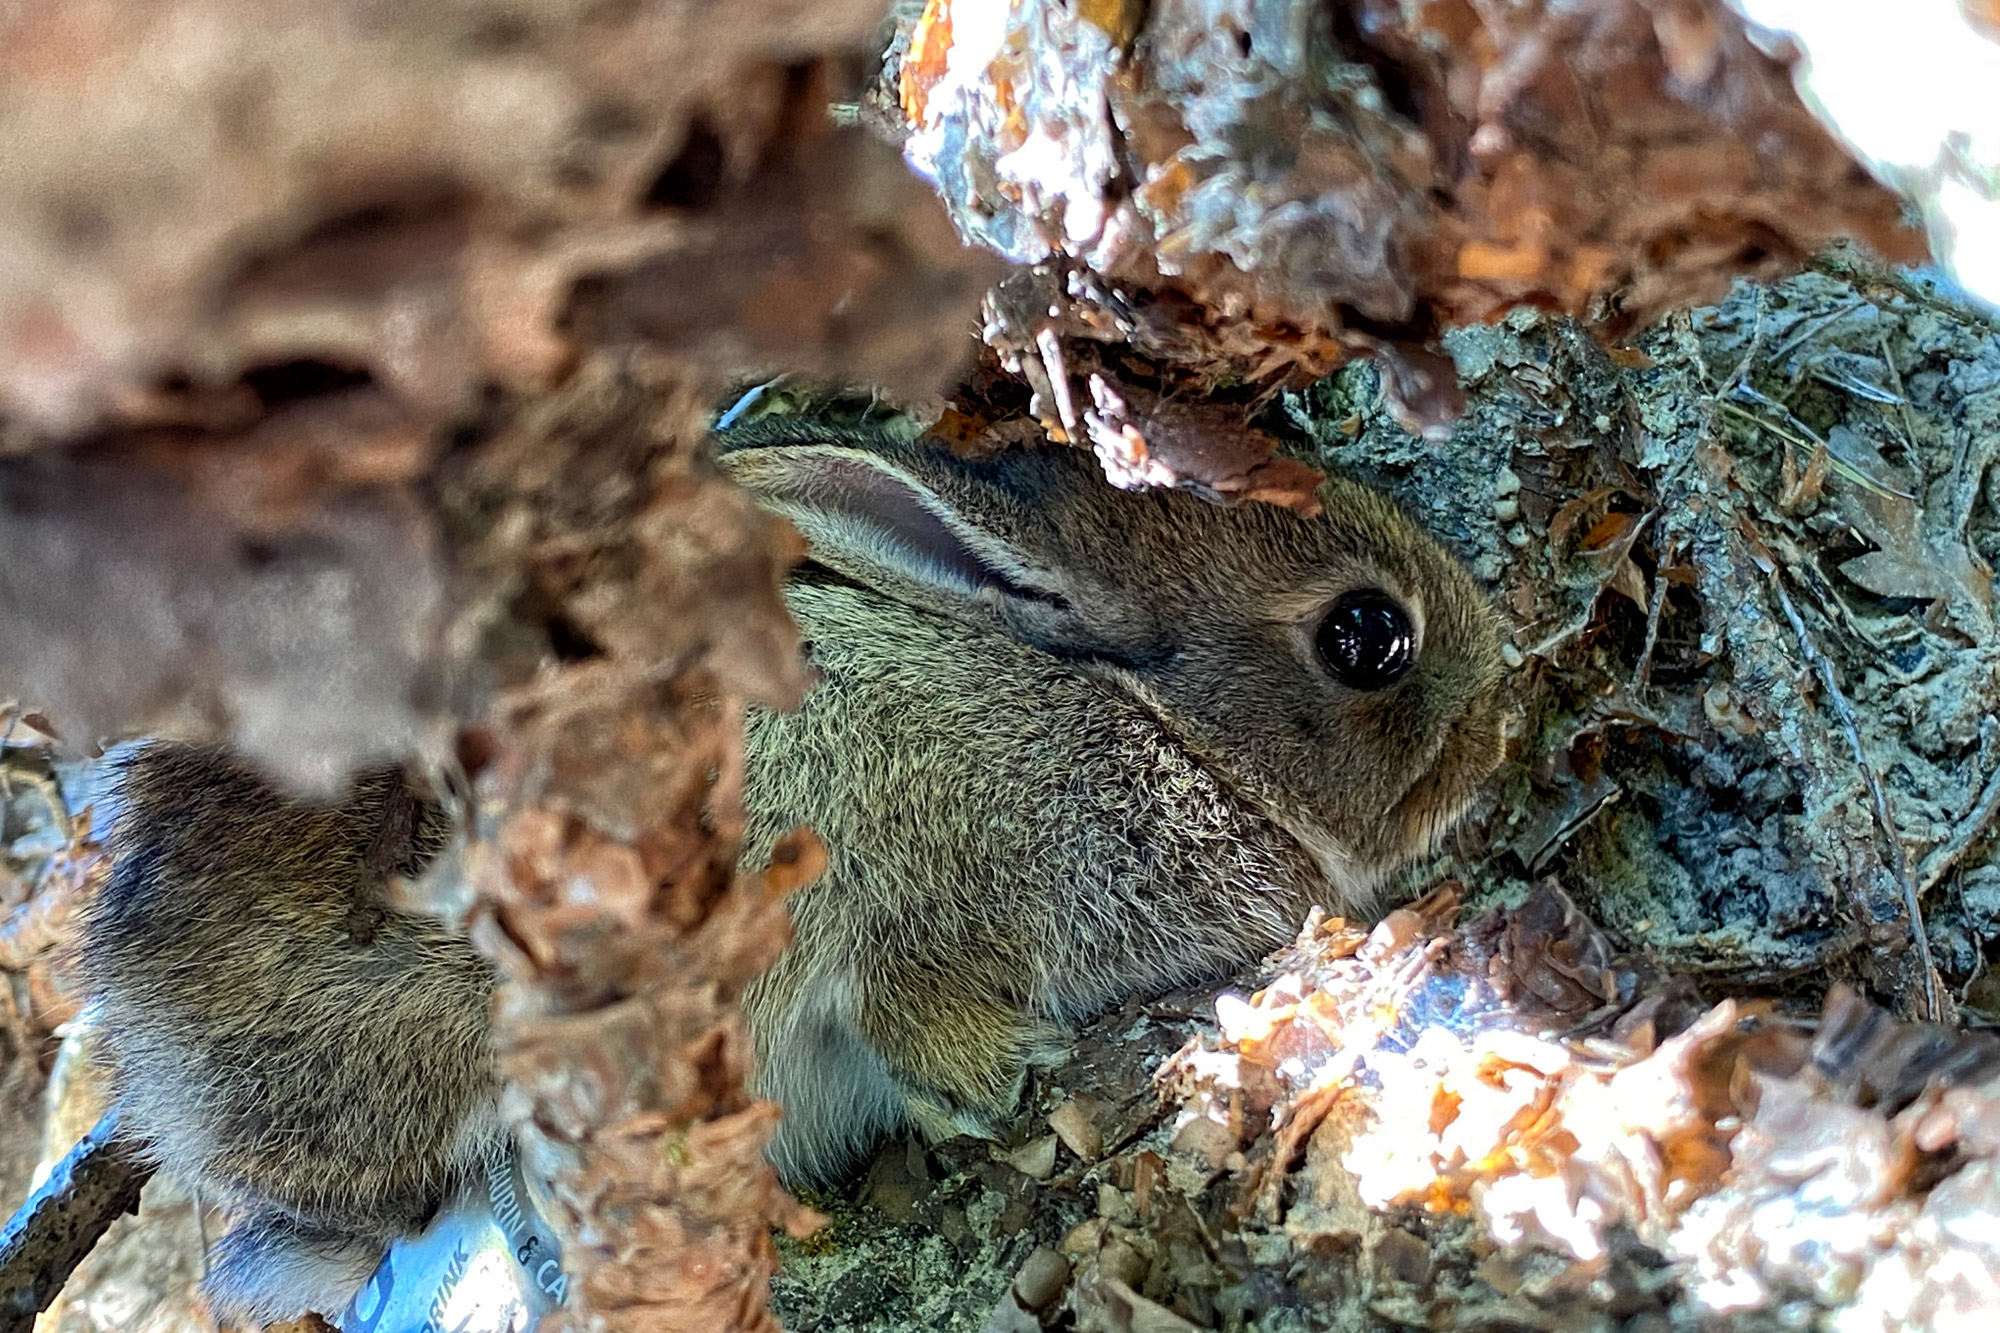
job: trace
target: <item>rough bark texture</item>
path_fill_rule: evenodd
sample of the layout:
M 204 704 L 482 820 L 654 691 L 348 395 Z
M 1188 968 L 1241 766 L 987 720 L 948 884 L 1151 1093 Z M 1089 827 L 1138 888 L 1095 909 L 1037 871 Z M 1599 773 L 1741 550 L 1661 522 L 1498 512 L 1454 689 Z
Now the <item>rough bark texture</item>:
M 726 378 L 768 368 L 815 371 L 922 394 L 942 390 L 969 359 L 977 300 L 1000 266 L 959 243 L 938 205 L 882 145 L 832 126 L 826 106 L 868 58 L 873 4 L 751 5 L 718 17 L 681 3 L 244 4 L 186 0 L 146 9 L 68 0 L 0 17 L 0 480 L 0 676 L 74 751 L 139 731 L 226 738 L 296 785 L 325 790 L 367 758 L 393 754 L 462 763 L 477 778 L 481 842 L 468 857 L 483 903 L 447 902 L 507 973 L 499 1020 L 514 1117 L 575 1241 L 582 1325 L 626 1329 L 762 1329 L 773 1221 L 804 1225 L 759 1158 L 772 1112 L 747 1101 L 735 994 L 785 939 L 775 889 L 733 882 L 736 721 L 746 700 L 788 703 L 804 685 L 777 589 L 793 540 L 704 470 L 696 448 Z M 48 969 L 50 938 L 8 960 L 6 1096 L 29 1105 L 53 1050 L 41 1015 L 16 1016 Z M 137 1318 L 138 1302 L 76 1300 L 65 1317 Z M 23 892 L 4 899 L 10 932 L 31 930 Z
M 546 386 L 576 349 L 560 322 L 575 279 L 714 242 L 704 222 L 669 211 L 752 171 L 788 109 L 789 64 L 863 46 L 880 14 L 867 0 L 758 4 L 719 23 L 694 3 L 569 0 L 533 5 L 464 0 L 413 8 L 382 4 L 182 0 L 136 12 L 111 0 L 67 0 L 11 12 L 0 28 L 0 117 L 12 147 L 0 167 L 0 227 L 10 239 L 0 286 L 0 401 L 18 434 L 86 430 L 102 422 L 174 413 L 173 380 L 228 387 L 248 372 L 315 360 L 325 373 L 358 372 L 435 411 L 463 405 L 494 380 L 520 387 Z M 775 311 L 788 356 L 813 340 Z M 747 296 L 770 274 L 736 274 L 726 288 Z M 698 330 L 743 338 L 755 332 L 701 319 Z M 798 197 L 770 214 L 812 208 Z
M 0 466 L 0 595 L 10 617 L 0 675 L 77 743 L 141 728 L 223 733 L 296 783 L 326 788 L 369 756 L 450 752 L 452 727 L 482 714 L 521 569 L 480 563 L 483 534 L 447 526 L 440 464 L 532 408 L 555 429 L 580 391 L 643 361 L 661 439 L 692 442 L 721 378 L 767 365 L 837 374 L 920 394 L 945 387 L 965 355 L 953 350 L 997 264 L 960 246 L 936 206 L 881 145 L 829 126 L 844 67 L 819 55 L 866 50 L 870 5 L 774 6 L 714 26 L 677 3 L 386 7 L 364 3 L 251 6 L 192 0 L 129 16 L 121 7 L 76 0 L 0 20 L 0 130 L 12 147 L 0 165 L 0 430 L 13 457 Z M 624 441 L 589 450 L 602 475 L 634 461 Z
M 116 1218 L 135 1211 L 151 1168 L 140 1162 L 132 1149 L 117 1139 L 115 1116 L 107 1116 L 70 1150 L 0 1232 L 0 1329 L 7 1333 L 26 1333 Z
M 1519 304 L 1602 318 L 1613 334 L 1651 321 L 1669 308 L 1718 299 L 1734 274 L 1784 272 L 1836 237 L 1857 236 L 1899 261 L 1923 253 L 1891 193 L 1874 183 L 1799 101 L 1783 64 L 1760 52 L 1720 0 L 1416 0 L 1358 0 L 1336 5 L 1230 0 L 1007 6 L 995 0 L 932 0 L 906 21 L 890 71 L 911 159 L 934 177 L 962 230 L 1035 269 L 1004 286 L 989 310 L 988 339 L 1036 382 L 1041 418 L 1078 441 L 1088 438 L 1089 374 L 1116 380 L 1120 343 L 1132 343 L 1162 371 L 1208 386 L 1239 379 L 1264 388 L 1298 369 L 1319 373 L 1355 350 L 1380 354 L 1400 418 L 1439 431 L 1457 411 L 1459 386 L 1429 344 L 1441 328 L 1493 319 Z M 1205 481 L 1203 462 L 1166 451 L 1161 466 Z

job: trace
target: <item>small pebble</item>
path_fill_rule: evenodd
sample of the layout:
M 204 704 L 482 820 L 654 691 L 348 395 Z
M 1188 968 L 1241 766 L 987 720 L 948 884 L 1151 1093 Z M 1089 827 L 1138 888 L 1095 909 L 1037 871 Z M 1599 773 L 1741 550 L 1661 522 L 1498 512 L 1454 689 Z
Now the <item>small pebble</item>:
M 1041 1246 L 1032 1252 L 1022 1264 L 1013 1281 L 1013 1292 L 1023 1305 L 1032 1310 L 1045 1310 L 1061 1295 L 1069 1279 L 1071 1270 L 1068 1261 L 1053 1249 Z
M 1069 1230 L 1058 1242 L 1059 1251 L 1071 1259 L 1077 1259 L 1097 1251 L 1108 1225 L 1102 1218 L 1093 1217 L 1085 1220 Z
M 1219 1170 L 1229 1153 L 1237 1150 L 1240 1146 L 1235 1135 L 1219 1122 L 1204 1115 L 1194 1115 L 1180 1128 L 1172 1141 L 1172 1150 L 1200 1159 L 1212 1169 Z
M 1402 1228 L 1391 1227 L 1381 1233 L 1370 1248 L 1369 1257 L 1376 1272 L 1409 1286 L 1422 1286 L 1430 1280 L 1432 1267 L 1429 1248 L 1416 1236 Z
M 1145 1258 L 1135 1247 L 1120 1237 L 1114 1235 L 1104 1243 L 1097 1256 L 1097 1267 L 1100 1275 L 1136 1288 L 1142 1285 L 1149 1267 Z

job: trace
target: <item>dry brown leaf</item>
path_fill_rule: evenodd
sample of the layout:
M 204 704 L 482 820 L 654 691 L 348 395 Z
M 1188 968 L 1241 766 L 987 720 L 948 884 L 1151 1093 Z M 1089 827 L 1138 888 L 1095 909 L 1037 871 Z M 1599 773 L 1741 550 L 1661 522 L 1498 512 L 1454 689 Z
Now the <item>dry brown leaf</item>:
M 1650 594 L 1645 576 L 1633 559 L 1628 556 L 1621 559 L 1605 585 L 1606 590 L 1619 594 L 1643 612 L 1650 605 Z
M 1637 525 L 1640 515 L 1614 511 L 1606 514 L 1594 523 L 1580 542 L 1578 548 L 1583 553 L 1594 554 L 1607 550 L 1622 541 Z
M 1555 511 L 1549 522 L 1548 536 L 1551 546 L 1562 548 L 1576 528 L 1588 520 L 1594 525 L 1605 517 L 1605 505 L 1611 498 L 1619 493 L 1615 487 L 1594 487 L 1567 501 Z

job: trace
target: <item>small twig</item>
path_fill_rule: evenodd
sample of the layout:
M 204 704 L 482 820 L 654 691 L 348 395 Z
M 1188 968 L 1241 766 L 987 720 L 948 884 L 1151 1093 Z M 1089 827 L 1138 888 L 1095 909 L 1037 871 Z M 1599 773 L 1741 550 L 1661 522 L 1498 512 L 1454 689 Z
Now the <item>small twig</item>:
M 1083 444 L 1088 442 L 1088 436 L 1083 432 L 1075 407 L 1066 363 L 1062 353 L 1061 342 L 1054 329 L 1045 327 L 1036 336 L 1036 346 L 1049 380 L 1056 409 L 1064 430 L 1072 443 Z
M 1864 401 L 1884 406 L 1904 404 L 1905 400 L 1896 393 L 1846 371 L 1828 367 L 1823 363 L 1816 363 L 1805 373 L 1822 384 Z
M 1824 448 L 1824 442 L 1808 428 L 1793 430 L 1737 404 L 1729 402 L 1718 402 L 1718 406 L 1722 412 L 1768 431 L 1780 439 L 1801 447 L 1811 446 Z
M 0 1233 L 0 1333 L 26 1333 L 116 1218 L 137 1210 L 141 1190 L 154 1168 L 140 1160 L 134 1148 L 116 1138 L 116 1111 L 106 1115 L 62 1160 Z
M 2000 808 L 2000 770 L 1996 770 L 1985 786 L 1971 811 L 1957 822 L 1951 837 L 1930 852 L 1921 863 L 1917 876 L 1917 891 L 1920 895 L 1928 893 L 1953 867 L 1968 849 L 1987 832 Z
M 1906 500 L 1915 500 L 1915 496 L 1871 477 L 1853 464 L 1841 458 L 1828 441 L 1800 420 L 1783 405 L 1747 385 L 1739 385 L 1733 392 L 1754 402 L 1770 407 L 1783 414 L 1783 425 L 1731 402 L 1721 402 L 1717 405 L 1726 413 L 1754 424 L 1800 447 L 1810 446 L 1826 451 L 1831 469 L 1856 484 L 1880 494 Z
M 1741 385 L 1747 387 L 1746 377 L 1756 360 L 1765 336 L 1764 325 L 1764 292 L 1760 287 L 1755 296 L 1753 329 L 1746 351 L 1727 383 L 1714 391 L 1712 397 L 1718 400 L 1725 398 Z
M 1886 332 L 1878 328 L 1878 344 L 1896 396 L 1896 403 L 1903 432 L 1905 446 L 1913 458 L 1917 448 L 1915 427 L 1906 386 L 1889 344 Z
M 1851 302 L 1827 314 L 1809 321 L 1771 355 L 1769 359 L 1772 364 L 1781 364 L 1789 354 L 1825 328 L 1857 310 L 1870 304 L 1865 297 L 1856 296 Z
M 1970 318 L 1995 329 L 2000 329 L 2000 321 L 1977 306 L 1951 303 L 1895 270 L 1851 257 L 1824 253 L 1809 264 L 1812 268 L 1856 287 L 1876 287 L 1885 288 L 1928 309 L 1946 312 L 1958 319 Z M 1862 300 L 1875 303 L 1864 291 Z
M 1648 685 L 1667 589 L 1667 580 L 1663 573 L 1670 557 L 1670 552 L 1662 550 L 1661 559 L 1655 569 L 1653 591 L 1649 603 L 1645 635 L 1639 660 L 1631 685 L 1634 694 L 1643 691 Z
M 1901 890 L 1924 975 L 1925 1017 L 1935 1020 L 1943 1014 L 1937 987 L 1938 981 L 1916 888 L 1909 871 L 1904 846 L 1892 820 L 1885 791 L 1867 759 L 1855 713 L 1838 686 L 1831 661 L 1820 652 L 1783 585 L 1781 574 L 1775 569 L 1768 575 L 1770 585 L 1807 661 L 1820 680 L 1834 712 L 1843 729 L 1870 794 L 1876 822 L 1888 844 L 1891 870 Z

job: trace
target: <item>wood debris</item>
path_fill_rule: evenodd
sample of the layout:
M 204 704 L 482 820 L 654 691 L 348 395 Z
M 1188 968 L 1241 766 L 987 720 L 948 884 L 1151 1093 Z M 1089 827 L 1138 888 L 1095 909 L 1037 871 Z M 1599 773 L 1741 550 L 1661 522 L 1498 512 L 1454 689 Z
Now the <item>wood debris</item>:
M 1792 90 L 1786 66 L 1760 49 L 1720 0 L 1627 0 L 1585 7 L 1474 2 L 1239 5 L 1222 0 L 1096 6 L 933 0 L 904 21 L 885 76 L 897 102 L 906 156 L 932 180 L 964 234 L 1035 270 L 995 295 L 986 337 L 1010 364 L 1026 364 L 1051 332 L 1067 342 L 1128 344 L 1195 383 L 1270 382 L 1295 369 L 1320 374 L 1356 351 L 1380 357 L 1391 402 L 1407 425 L 1440 432 L 1461 405 L 1451 368 L 1428 345 L 1444 327 L 1493 320 L 1518 304 L 1608 317 L 1612 333 L 1649 322 L 1667 309 L 1719 298 L 1731 276 L 1782 272 L 1838 236 L 1860 237 L 1892 260 L 1922 255 L 1891 194 L 1870 180 Z

